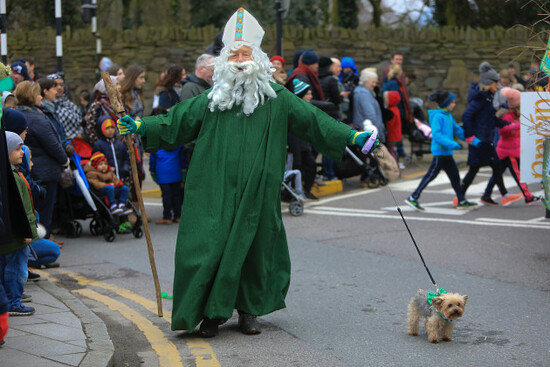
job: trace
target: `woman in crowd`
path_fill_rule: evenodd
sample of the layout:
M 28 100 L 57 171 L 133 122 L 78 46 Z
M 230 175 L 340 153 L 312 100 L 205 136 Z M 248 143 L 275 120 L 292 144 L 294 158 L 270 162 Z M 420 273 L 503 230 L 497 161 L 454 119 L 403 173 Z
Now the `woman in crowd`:
M 178 65 L 172 65 L 167 71 L 165 76 L 160 82 L 158 86 L 155 90 L 155 94 L 159 95 L 159 107 L 168 111 L 169 111 L 171 107 L 180 102 L 180 98 L 178 92 L 177 94 L 176 88 L 181 85 L 181 79 L 183 67 Z

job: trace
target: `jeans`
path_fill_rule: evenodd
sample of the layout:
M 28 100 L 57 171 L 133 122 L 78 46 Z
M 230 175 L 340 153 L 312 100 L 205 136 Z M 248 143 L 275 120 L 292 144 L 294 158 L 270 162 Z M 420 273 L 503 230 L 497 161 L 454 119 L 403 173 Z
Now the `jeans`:
M 128 198 L 129 192 L 128 187 L 124 185 L 120 187 L 115 188 L 112 184 L 101 189 L 100 192 L 107 197 L 110 206 L 117 205 L 116 196 L 119 200 L 119 203 L 126 204 Z
M 29 253 L 28 265 L 34 267 L 38 267 L 41 265 L 49 264 L 55 262 L 59 258 L 60 254 L 60 250 L 59 246 L 55 243 L 51 241 L 44 239 L 40 239 L 35 241 L 30 244 L 31 250 Z M 33 253 L 36 255 L 37 259 L 34 259 Z
M 46 197 L 42 200 L 37 201 L 35 207 L 39 214 L 40 219 L 40 223 L 43 224 L 47 232 L 45 237 L 48 238 L 50 234 L 51 226 L 53 215 L 54 207 L 57 201 L 58 183 L 54 181 L 55 182 L 45 182 L 41 185 L 46 189 Z
M 9 301 L 9 311 L 20 305 L 20 301 L 23 293 L 24 286 L 27 280 L 28 274 L 28 268 L 27 264 L 29 251 L 29 246 L 25 246 L 22 248 L 4 255 L 0 255 L 0 280 L 2 283 Z
M 411 196 L 414 200 L 418 200 L 422 192 L 431 181 L 436 178 L 442 168 L 447 175 L 460 203 L 465 200 L 464 194 L 461 189 L 459 172 L 455 162 L 452 156 L 434 156 L 431 164 L 427 172 L 422 179 L 418 187 Z
M 159 184 L 162 193 L 163 211 L 163 219 L 176 219 L 181 217 L 182 201 L 182 191 L 180 186 L 181 182 L 177 182 L 175 183 Z
M 322 166 L 324 177 L 325 179 L 330 180 L 335 178 L 334 165 L 334 161 L 330 159 L 323 155 L 322 158 Z

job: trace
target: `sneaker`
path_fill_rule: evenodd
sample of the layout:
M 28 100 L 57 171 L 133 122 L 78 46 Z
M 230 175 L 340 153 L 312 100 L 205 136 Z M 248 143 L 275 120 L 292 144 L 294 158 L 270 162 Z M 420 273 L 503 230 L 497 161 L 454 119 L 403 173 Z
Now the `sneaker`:
M 406 168 L 404 164 L 401 162 L 399 162 L 398 165 L 400 170 L 404 170 Z
M 407 197 L 409 198 L 405 199 L 405 203 L 412 207 L 413 208 L 418 211 L 425 211 L 425 209 L 415 200 L 411 198 L 413 197 Z
M 486 197 L 482 197 L 480 200 L 480 202 L 486 205 L 491 206 L 498 206 L 498 203 L 494 201 L 491 197 L 485 198 Z
M 30 295 L 28 295 L 24 293 L 23 292 L 20 302 L 24 303 L 31 302 L 32 300 L 32 296 Z
M 119 203 L 118 208 L 118 209 L 122 210 L 122 214 L 120 215 L 127 215 L 133 213 L 133 209 L 129 207 L 125 207 L 127 206 L 123 203 Z
M 477 203 L 470 202 L 466 200 L 463 200 L 465 201 L 459 203 L 456 207 L 457 210 L 464 210 L 471 209 L 477 206 Z
M 115 205 L 110 206 L 111 214 L 117 216 L 122 214 L 123 210 Z
M 32 280 L 35 281 L 40 280 L 41 276 L 38 274 L 31 271 L 28 271 L 28 280 Z
M 541 197 L 539 196 L 534 196 L 530 199 L 525 199 L 526 206 L 527 205 L 532 205 L 541 202 Z
M 458 198 L 456 197 L 454 197 L 452 201 L 452 205 L 456 207 L 458 204 Z
M 131 233 L 131 223 L 128 221 L 126 221 L 122 223 L 118 226 L 117 233 L 122 234 L 127 234 Z
M 523 198 L 523 194 L 522 193 L 518 193 L 516 194 L 508 194 L 508 195 L 501 198 L 502 205 L 504 206 L 508 206 L 512 204 L 514 202 L 519 200 Z
M 9 310 L 9 316 L 28 316 L 33 315 L 35 311 L 34 307 L 26 306 L 20 304 Z

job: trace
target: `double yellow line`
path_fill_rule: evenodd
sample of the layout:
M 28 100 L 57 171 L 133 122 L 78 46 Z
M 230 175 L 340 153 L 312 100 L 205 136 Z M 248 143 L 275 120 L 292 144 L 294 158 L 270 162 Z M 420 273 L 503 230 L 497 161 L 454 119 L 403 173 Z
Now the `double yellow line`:
M 136 325 L 137 328 L 141 330 L 158 356 L 159 366 L 164 367 L 183 367 L 180 355 L 175 345 L 167 339 L 162 330 L 145 317 L 122 302 L 113 299 L 86 287 L 91 286 L 111 291 L 124 298 L 134 302 L 140 305 L 153 314 L 157 315 L 157 307 L 156 302 L 138 295 L 126 289 L 110 284 L 87 278 L 74 272 L 62 269 L 56 269 L 57 272 L 70 277 L 77 281 L 83 288 L 71 291 L 72 292 L 101 303 L 105 305 L 110 309 L 119 313 L 124 317 Z M 185 341 L 188 348 L 195 358 L 195 365 L 198 367 L 221 367 L 210 345 L 201 338 L 186 338 Z M 163 319 L 171 324 L 171 312 L 165 310 Z M 43 276 L 56 282 L 59 280 L 48 273 L 40 271 Z

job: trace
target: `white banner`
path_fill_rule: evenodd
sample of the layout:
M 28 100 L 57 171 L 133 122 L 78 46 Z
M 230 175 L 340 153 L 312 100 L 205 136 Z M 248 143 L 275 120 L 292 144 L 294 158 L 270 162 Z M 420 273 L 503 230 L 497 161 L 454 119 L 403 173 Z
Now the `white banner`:
M 550 124 L 550 92 L 523 92 L 521 95 L 521 144 L 520 171 L 521 181 L 527 183 L 540 183 L 542 179 L 543 151 L 544 137 L 537 133 L 541 126 Z

